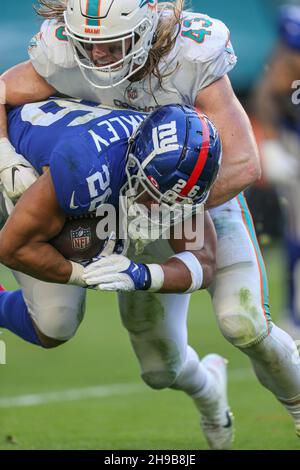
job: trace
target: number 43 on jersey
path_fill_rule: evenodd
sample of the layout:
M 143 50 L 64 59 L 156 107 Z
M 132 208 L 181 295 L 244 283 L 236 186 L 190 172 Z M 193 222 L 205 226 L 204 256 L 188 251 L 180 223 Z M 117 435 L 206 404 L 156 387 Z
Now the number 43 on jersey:
M 205 41 L 206 36 L 210 36 L 212 34 L 211 29 L 213 25 L 213 22 L 205 18 L 201 17 L 196 17 L 198 18 L 188 19 L 184 20 L 182 24 L 183 28 L 187 28 L 180 33 L 184 37 L 194 40 L 196 43 L 201 44 Z

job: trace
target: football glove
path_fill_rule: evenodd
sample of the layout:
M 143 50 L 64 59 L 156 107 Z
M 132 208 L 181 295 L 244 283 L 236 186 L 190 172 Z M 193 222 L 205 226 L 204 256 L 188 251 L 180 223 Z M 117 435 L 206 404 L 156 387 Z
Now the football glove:
M 107 256 L 110 256 L 114 252 L 116 244 L 116 236 L 114 232 L 112 232 L 106 242 L 103 249 L 101 251 L 92 261 L 88 261 L 80 263 L 75 262 L 71 261 L 70 262 L 72 266 L 72 270 L 71 275 L 67 283 L 72 285 L 76 285 L 82 287 L 87 287 L 94 288 L 87 283 L 83 277 L 85 267 L 90 265 L 96 262 L 101 259 L 103 259 Z
M 5 191 L 8 197 L 14 202 L 36 181 L 39 175 L 25 158 L 17 153 L 7 138 L 0 138 L 0 178 Z
M 148 266 L 143 264 L 134 262 L 122 255 L 113 254 L 105 257 L 102 256 L 98 259 L 85 267 L 82 277 L 88 286 L 90 286 L 97 290 L 106 291 L 117 291 L 128 292 L 138 290 L 146 290 L 150 288 L 151 284 L 151 275 Z

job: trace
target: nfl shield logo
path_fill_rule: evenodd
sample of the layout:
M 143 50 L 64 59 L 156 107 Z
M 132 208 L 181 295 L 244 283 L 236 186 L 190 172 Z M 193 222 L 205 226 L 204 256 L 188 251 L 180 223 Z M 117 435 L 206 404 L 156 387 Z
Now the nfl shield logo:
M 88 249 L 90 247 L 91 243 L 91 229 L 89 228 L 85 228 L 79 227 L 79 228 L 75 230 L 71 230 L 71 236 L 72 248 L 75 250 L 83 251 Z
M 130 87 L 127 91 L 127 95 L 130 100 L 134 100 L 137 99 L 138 95 L 138 93 L 136 89 Z

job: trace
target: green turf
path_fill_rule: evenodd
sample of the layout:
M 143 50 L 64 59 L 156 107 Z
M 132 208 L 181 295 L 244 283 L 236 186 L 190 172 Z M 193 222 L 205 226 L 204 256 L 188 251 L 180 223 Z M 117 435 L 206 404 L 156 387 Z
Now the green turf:
M 190 400 L 180 392 L 170 391 L 153 391 L 142 385 L 137 390 L 127 394 L 85 399 L 71 402 L 50 403 L 32 407 L 0 408 L 0 449 L 203 449 L 207 448 L 198 426 L 198 418 Z M 140 383 L 138 366 L 119 318 L 114 295 L 89 292 L 86 318 L 76 336 L 70 343 L 54 350 L 42 350 L 27 344 L 5 331 L 2 337 L 7 345 L 7 366 L 0 366 L 0 398 L 112 384 Z M 295 437 L 292 422 L 274 398 L 258 384 L 251 371 L 247 359 L 224 340 L 218 331 L 212 312 L 209 298 L 206 293 L 193 294 L 190 310 L 189 325 L 190 342 L 202 356 L 208 352 L 215 351 L 227 357 L 230 362 L 230 399 L 236 419 L 236 432 L 235 449 L 300 449 L 300 443 Z M 273 316 L 277 320 L 282 304 L 282 261 L 280 251 L 272 248 L 266 254 L 270 281 Z M 1 270 L 1 280 L 10 289 L 16 285 L 6 271 Z

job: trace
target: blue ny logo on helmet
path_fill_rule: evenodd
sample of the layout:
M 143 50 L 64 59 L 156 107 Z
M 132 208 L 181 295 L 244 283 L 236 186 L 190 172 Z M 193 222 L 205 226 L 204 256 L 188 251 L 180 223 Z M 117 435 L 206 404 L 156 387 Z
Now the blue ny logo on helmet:
M 221 161 L 222 149 L 220 137 L 213 123 L 204 115 L 194 108 L 180 105 L 167 105 L 159 108 L 149 115 L 139 128 L 130 146 L 127 167 L 127 176 L 132 195 L 137 194 L 139 186 L 145 188 L 153 199 L 160 203 L 164 202 L 170 205 L 179 204 L 190 204 L 194 205 L 203 204 L 207 199 L 211 188 L 217 176 Z

